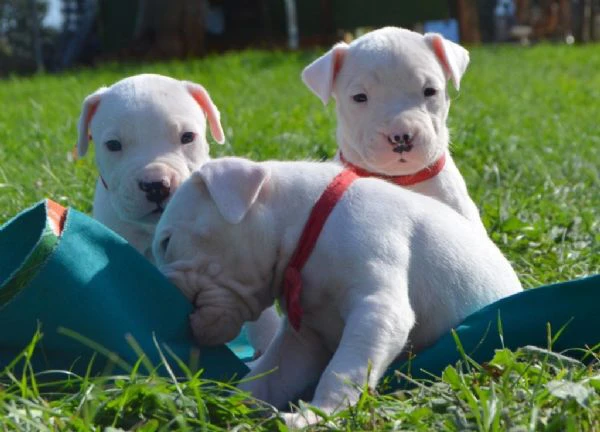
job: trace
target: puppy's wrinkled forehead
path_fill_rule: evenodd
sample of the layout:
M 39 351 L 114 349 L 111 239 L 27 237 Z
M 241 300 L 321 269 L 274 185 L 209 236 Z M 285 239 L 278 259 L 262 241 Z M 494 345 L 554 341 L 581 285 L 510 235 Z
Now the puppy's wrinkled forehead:
M 110 90 L 103 99 L 103 103 L 108 105 L 121 107 L 125 111 L 133 112 L 146 111 L 162 111 L 163 114 L 168 112 L 172 114 L 185 108 L 198 108 L 193 102 L 190 96 L 179 82 L 165 77 L 165 80 L 154 78 L 151 80 L 124 80 L 112 86 Z
M 370 33 L 357 39 L 351 43 L 343 65 L 339 73 L 339 80 L 347 83 L 365 80 L 377 83 L 388 83 L 395 81 L 414 81 L 415 85 L 424 84 L 420 82 L 431 76 L 438 77 L 443 83 L 444 77 L 444 72 L 434 53 L 421 34 L 400 28 L 385 28 Z
M 206 187 L 197 177 L 188 179 L 180 185 L 176 192 L 166 207 L 160 219 L 158 226 L 164 229 L 166 228 L 172 232 L 179 230 L 187 232 L 195 231 L 196 234 L 205 235 L 212 230 L 217 229 L 221 225 L 222 219 L 218 210 L 214 204 Z
M 115 134 L 119 137 L 130 136 L 134 134 L 150 135 L 174 133 L 180 128 L 187 128 L 204 118 L 203 112 L 186 90 L 178 81 L 171 79 L 164 80 L 154 77 L 150 80 L 138 79 L 124 80 L 112 86 L 103 97 L 96 115 L 92 120 L 92 127 L 99 127 L 108 134 Z

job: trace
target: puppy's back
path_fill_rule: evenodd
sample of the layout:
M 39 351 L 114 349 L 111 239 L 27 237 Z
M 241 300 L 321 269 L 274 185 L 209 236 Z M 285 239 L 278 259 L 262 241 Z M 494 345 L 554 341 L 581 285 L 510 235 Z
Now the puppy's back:
M 339 212 L 331 216 L 344 227 L 345 236 L 340 235 L 341 229 L 331 234 L 341 236 L 337 240 L 342 259 L 350 260 L 355 254 L 347 251 L 363 248 L 362 260 L 375 256 L 384 261 L 397 262 L 408 282 L 409 300 L 418 320 L 410 338 L 417 349 L 430 343 L 471 313 L 499 299 L 518 292 L 522 289 L 519 281 L 509 262 L 486 234 L 474 229 L 471 222 L 448 206 L 432 198 L 403 189 L 377 179 L 359 179 L 339 204 Z

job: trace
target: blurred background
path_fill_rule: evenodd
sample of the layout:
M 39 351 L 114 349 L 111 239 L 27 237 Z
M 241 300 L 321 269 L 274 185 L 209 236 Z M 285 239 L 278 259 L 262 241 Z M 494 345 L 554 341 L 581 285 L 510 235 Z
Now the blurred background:
M 600 0 L 337 0 L 0 0 L 0 76 L 35 73 L 39 71 L 54 72 L 80 65 L 89 65 L 108 60 L 127 61 L 198 57 L 208 54 L 251 47 L 266 49 L 294 49 L 315 46 L 327 46 L 341 39 L 349 40 L 367 30 L 387 25 L 401 26 L 420 31 L 436 31 L 455 41 L 468 45 L 484 43 L 505 43 L 530 44 L 545 40 L 561 43 L 584 43 L 600 39 Z

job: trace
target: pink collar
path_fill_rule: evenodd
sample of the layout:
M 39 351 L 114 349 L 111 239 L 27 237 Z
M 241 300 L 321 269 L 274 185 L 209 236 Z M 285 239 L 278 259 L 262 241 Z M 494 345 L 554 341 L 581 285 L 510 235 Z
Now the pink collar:
M 283 293 L 289 322 L 295 330 L 299 330 L 303 313 L 300 298 L 302 287 L 301 271 L 309 258 L 329 215 L 353 181 L 360 177 L 354 170 L 346 168 L 335 177 L 325 189 L 313 207 L 309 217 L 306 222 L 295 250 L 284 272 Z
M 441 172 L 445 165 L 446 159 L 446 155 L 445 153 L 432 164 L 413 174 L 407 175 L 391 176 L 370 172 L 347 161 L 340 151 L 340 159 L 344 165 L 355 172 L 359 177 L 375 177 L 386 180 L 401 186 L 411 186 L 432 178 Z

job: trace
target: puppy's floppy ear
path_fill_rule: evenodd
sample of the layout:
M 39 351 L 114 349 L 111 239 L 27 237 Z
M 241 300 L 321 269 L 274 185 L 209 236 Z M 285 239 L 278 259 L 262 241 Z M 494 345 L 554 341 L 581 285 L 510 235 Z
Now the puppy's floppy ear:
M 444 38 L 440 34 L 434 33 L 428 33 L 424 35 L 425 40 L 434 52 L 440 63 L 447 77 L 451 79 L 457 91 L 460 87 L 460 81 L 466 69 L 469 62 L 469 52 L 461 46 Z
M 77 152 L 79 157 L 83 157 L 87 152 L 90 138 L 89 133 L 89 127 L 92 119 L 97 109 L 101 99 L 101 96 L 109 89 L 106 87 L 101 87 L 93 93 L 87 96 L 84 100 L 82 107 L 82 109 L 78 123 L 78 131 Z
M 225 141 L 224 134 L 220 120 L 220 113 L 210 97 L 210 96 L 204 87 L 199 84 L 187 81 L 184 81 L 184 84 L 194 99 L 199 105 L 206 115 L 212 136 L 218 144 L 223 144 Z
M 332 92 L 335 79 L 343 63 L 343 61 L 348 49 L 348 45 L 344 42 L 339 42 L 328 52 L 314 61 L 305 68 L 302 73 L 302 80 L 308 87 L 312 91 L 321 99 L 324 105 L 326 105 Z
M 262 164 L 241 158 L 230 157 L 212 160 L 206 163 L 197 171 L 192 174 L 194 179 L 203 181 L 221 214 L 227 222 L 234 224 L 240 223 L 256 200 L 263 186 L 270 176 L 270 170 Z

